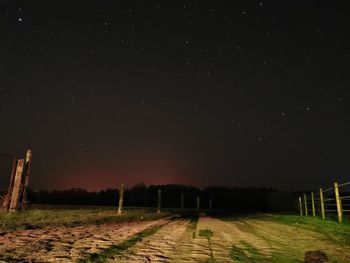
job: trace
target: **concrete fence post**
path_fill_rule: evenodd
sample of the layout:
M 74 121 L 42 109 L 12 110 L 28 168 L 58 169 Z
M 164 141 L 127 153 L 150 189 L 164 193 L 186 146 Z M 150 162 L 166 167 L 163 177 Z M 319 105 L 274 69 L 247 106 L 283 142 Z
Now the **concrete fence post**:
M 320 200 L 321 214 L 321 218 L 324 219 L 325 219 L 325 209 L 324 204 L 323 191 L 321 187 L 320 189 Z
M 339 223 L 342 223 L 342 205 L 339 192 L 339 187 L 337 182 L 335 182 L 334 185 L 334 189 L 336 201 L 337 212 L 338 218 Z
M 14 181 L 11 198 L 9 210 L 12 211 L 14 211 L 18 209 L 19 207 L 20 196 L 21 188 L 23 187 L 22 182 L 22 178 L 24 165 L 24 161 L 23 159 L 19 159 L 17 162 L 17 164 L 15 176 Z
M 197 210 L 201 209 L 200 208 L 200 198 L 201 197 L 197 196 Z
M 303 216 L 303 210 L 302 201 L 302 197 L 300 196 L 299 195 L 298 200 L 299 204 L 300 216 Z
M 161 189 L 158 189 L 158 200 L 157 209 L 157 213 L 160 213 L 161 209 Z
M 305 193 L 304 196 L 304 202 L 305 212 L 305 216 L 308 216 L 308 210 L 307 201 L 307 197 Z
M 26 155 L 24 166 L 23 177 L 22 179 L 24 184 L 22 195 L 22 208 L 24 209 L 28 207 L 28 192 L 30 171 L 32 159 L 32 152 L 29 148 L 29 150 L 27 150 Z
M 314 194 L 315 193 L 311 192 L 312 207 L 312 214 L 314 218 L 316 214 L 315 211 L 315 205 L 314 198 Z
M 123 204 L 124 188 L 124 184 L 121 184 L 120 190 L 119 193 L 119 201 L 118 210 L 117 214 L 120 215 L 122 214 Z

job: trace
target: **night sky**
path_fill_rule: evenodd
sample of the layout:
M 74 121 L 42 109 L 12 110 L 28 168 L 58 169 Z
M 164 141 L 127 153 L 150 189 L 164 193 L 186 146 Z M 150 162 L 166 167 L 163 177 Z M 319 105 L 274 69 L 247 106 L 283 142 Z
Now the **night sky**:
M 285 189 L 301 189 L 328 186 L 336 180 L 342 182 L 350 179 L 350 53 L 349 6 L 345 1 L 113 1 L 0 1 L 0 152 L 22 155 L 27 147 L 33 150 L 31 188 L 61 189 L 79 187 L 95 190 L 119 186 L 123 181 L 129 186 L 142 182 L 149 184 L 180 183 L 202 187 L 214 185 L 239 186 L 264 186 Z

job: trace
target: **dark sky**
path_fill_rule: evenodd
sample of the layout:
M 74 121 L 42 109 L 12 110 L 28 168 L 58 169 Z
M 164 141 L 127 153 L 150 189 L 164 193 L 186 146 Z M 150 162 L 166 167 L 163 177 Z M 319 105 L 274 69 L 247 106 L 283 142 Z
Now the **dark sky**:
M 202 187 L 212 185 L 243 186 L 263 186 L 291 189 L 327 186 L 336 179 L 340 182 L 350 179 L 350 52 L 349 7 L 346 1 L 135 1 L 2 1 L 0 3 L 0 152 L 22 155 L 29 146 L 33 151 L 31 187 L 49 189 L 79 187 L 95 190 L 116 186 L 123 182 L 130 186 L 141 181 L 148 184 L 177 183 L 190 184 Z

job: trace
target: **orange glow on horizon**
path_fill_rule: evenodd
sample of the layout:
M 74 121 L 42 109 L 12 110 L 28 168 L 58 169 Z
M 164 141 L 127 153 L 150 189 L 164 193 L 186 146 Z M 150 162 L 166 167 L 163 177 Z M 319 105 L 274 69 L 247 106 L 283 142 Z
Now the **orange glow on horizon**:
M 190 165 L 163 158 L 139 158 L 131 160 L 125 160 L 121 163 L 111 163 L 107 165 L 102 165 L 98 164 L 99 168 L 94 162 L 86 163 L 81 163 L 70 169 L 65 171 L 60 168 L 58 174 L 54 173 L 50 175 L 50 185 L 54 185 L 54 189 L 84 188 L 90 191 L 97 191 L 109 188 L 119 188 L 120 184 L 123 183 L 129 188 L 133 187 L 135 184 L 143 182 L 147 185 L 155 184 L 176 184 L 197 185 L 193 177 L 193 169 L 191 169 Z M 52 190 L 52 186 L 48 186 Z

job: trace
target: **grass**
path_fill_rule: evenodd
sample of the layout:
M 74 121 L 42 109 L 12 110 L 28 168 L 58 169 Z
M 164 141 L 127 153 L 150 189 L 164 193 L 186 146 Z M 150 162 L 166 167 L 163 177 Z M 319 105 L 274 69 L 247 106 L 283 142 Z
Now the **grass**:
M 314 231 L 319 233 L 325 236 L 325 238 L 342 246 L 350 246 L 350 220 L 347 218 L 344 219 L 342 224 L 338 223 L 333 217 L 329 217 L 325 220 L 323 220 L 319 217 L 291 215 L 265 214 L 253 214 L 251 215 L 222 216 L 218 217 L 218 218 L 225 221 L 233 221 L 250 218 L 255 219 L 267 221 L 271 221 L 288 225 L 293 226 L 297 226 L 303 229 Z
M 111 246 L 110 248 L 106 249 L 100 253 L 96 253 L 92 254 L 87 258 L 85 259 L 81 259 L 76 262 L 80 263 L 88 263 L 93 262 L 100 263 L 105 262 L 109 259 L 115 256 L 119 255 L 124 251 L 133 246 L 138 242 L 142 241 L 142 239 L 148 236 L 150 236 L 157 232 L 162 226 L 154 226 L 156 227 L 151 227 L 138 233 L 130 238 L 116 245 Z
M 212 263 L 216 262 L 214 258 L 211 242 L 211 238 L 213 237 L 213 232 L 211 230 L 207 229 L 200 229 L 199 232 L 199 236 L 202 237 L 207 238 L 208 242 L 208 246 L 210 251 L 210 258 L 208 258 L 206 262 L 208 263 Z
M 318 247 L 317 242 L 327 241 L 327 244 L 332 244 L 336 247 L 343 248 L 342 251 L 346 251 L 350 244 L 350 224 L 348 220 L 345 220 L 343 224 L 339 224 L 333 217 L 323 221 L 320 217 L 289 215 L 261 214 L 257 214 L 253 215 L 218 217 L 222 220 L 227 221 L 236 221 L 240 229 L 243 231 L 251 234 L 271 245 L 279 248 L 265 254 L 259 249 L 253 246 L 252 243 L 248 243 L 243 240 L 238 244 L 233 245 L 230 251 L 230 256 L 234 261 L 243 262 L 274 262 L 278 263 L 289 262 L 304 262 L 303 260 L 305 247 L 304 247 L 297 243 L 292 245 L 287 243 L 272 239 L 268 235 L 266 236 L 256 228 L 249 223 L 246 223 L 247 220 L 252 219 L 295 227 L 299 230 L 295 234 L 297 235 L 314 232 L 321 235 L 319 240 L 314 240 L 314 249 Z M 343 259 L 344 255 L 337 255 L 337 253 L 332 246 L 328 247 L 324 247 L 322 248 L 328 250 L 330 258 L 330 262 L 348 262 Z M 309 247 L 306 240 L 304 246 Z M 309 232 L 302 232 L 304 231 L 311 231 Z
M 207 229 L 200 229 L 199 232 L 199 236 L 201 237 L 205 237 L 209 239 L 213 236 L 213 234 L 211 230 Z
M 163 212 L 159 214 L 155 213 L 155 211 L 151 209 L 125 209 L 123 215 L 117 215 L 117 211 L 115 207 L 100 207 L 96 206 L 92 207 L 79 207 L 75 206 L 71 207 L 63 206 L 51 206 L 49 207 L 35 207 L 24 211 L 10 212 L 0 211 L 0 231 L 11 231 L 19 229 L 26 229 L 41 228 L 49 226 L 53 227 L 68 226 L 75 226 L 87 224 L 98 224 L 114 222 L 123 222 L 143 220 L 153 220 L 170 215 L 168 212 Z
M 199 218 L 198 215 L 196 216 L 190 217 L 190 222 L 189 227 L 188 227 L 191 232 L 192 230 L 192 238 L 194 239 L 196 235 L 196 230 Z
M 260 252 L 257 248 L 246 242 L 242 240 L 239 246 L 237 245 L 235 246 L 233 245 L 230 251 L 230 255 L 233 260 L 239 262 L 265 263 L 271 262 L 282 263 L 292 262 L 295 263 L 300 262 L 304 262 L 294 258 L 281 254 L 276 253 L 269 255 L 265 255 Z
M 350 246 L 350 221 L 346 218 L 342 224 L 341 224 L 336 221 L 332 218 L 327 218 L 329 219 L 323 220 L 319 217 L 305 216 L 283 215 L 261 215 L 260 218 L 267 220 L 275 221 L 281 223 L 289 225 L 297 225 L 302 228 L 320 233 L 333 242 L 337 243 L 339 245 L 346 246 Z

